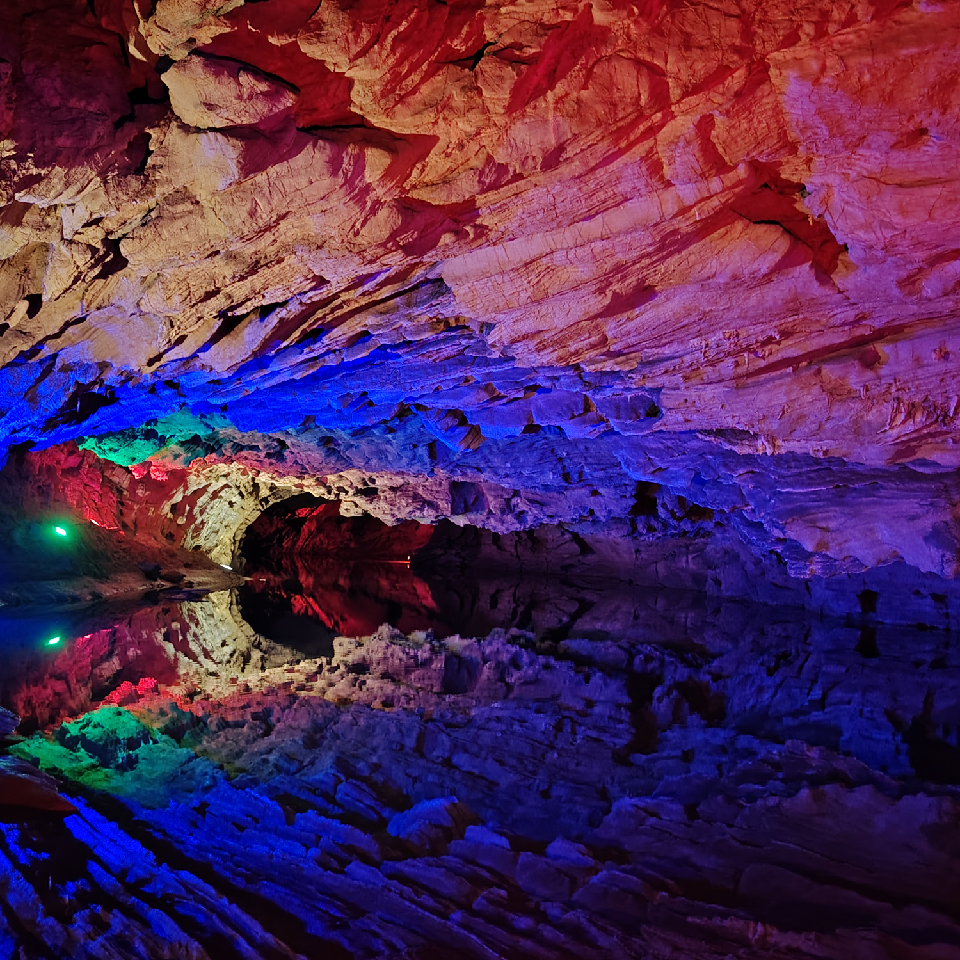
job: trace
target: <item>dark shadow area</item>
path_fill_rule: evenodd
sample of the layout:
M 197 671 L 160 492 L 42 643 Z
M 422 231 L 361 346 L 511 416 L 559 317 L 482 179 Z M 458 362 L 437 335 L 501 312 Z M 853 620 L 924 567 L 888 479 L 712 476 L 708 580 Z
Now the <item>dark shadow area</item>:
M 335 631 L 322 621 L 306 613 L 294 612 L 292 598 L 300 596 L 297 583 L 291 596 L 283 591 L 252 591 L 247 588 L 240 589 L 241 609 L 245 620 L 257 633 L 276 642 L 294 647 L 312 656 L 332 656 Z
M 358 636 L 372 633 L 385 622 L 404 630 L 444 629 L 428 585 L 411 571 L 411 555 L 429 541 L 434 528 L 410 520 L 392 527 L 371 516 L 341 517 L 339 504 L 304 495 L 281 502 L 263 513 L 246 533 L 240 550 L 248 583 L 238 591 L 239 608 L 247 622 L 265 638 L 303 650 L 330 641 L 335 634 Z
M 239 609 L 249 624 L 264 637 L 304 650 L 316 642 L 321 628 L 346 636 L 370 635 L 384 622 L 405 632 L 432 631 L 435 636 L 485 636 L 495 628 L 527 630 L 546 642 L 559 642 L 571 636 L 601 639 L 646 636 L 668 608 L 667 619 L 707 616 L 719 602 L 700 593 L 644 588 L 614 575 L 587 546 L 551 527 L 501 537 L 469 525 L 458 526 L 444 520 L 435 527 L 410 521 L 391 527 L 371 516 L 343 517 L 337 504 L 303 495 L 272 507 L 249 528 L 240 549 L 248 582 L 238 591 Z M 675 627 L 659 626 L 661 636 L 683 642 Z

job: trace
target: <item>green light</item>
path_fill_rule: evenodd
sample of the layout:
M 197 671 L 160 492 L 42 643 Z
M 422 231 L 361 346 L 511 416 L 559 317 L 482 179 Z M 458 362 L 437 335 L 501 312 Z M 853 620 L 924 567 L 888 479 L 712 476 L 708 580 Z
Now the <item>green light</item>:
M 57 534 L 63 537 L 67 537 L 67 531 L 63 527 L 57 526 L 54 529 Z
M 47 645 L 54 645 L 59 644 L 61 640 L 61 636 L 57 636 L 52 638 L 47 641 Z

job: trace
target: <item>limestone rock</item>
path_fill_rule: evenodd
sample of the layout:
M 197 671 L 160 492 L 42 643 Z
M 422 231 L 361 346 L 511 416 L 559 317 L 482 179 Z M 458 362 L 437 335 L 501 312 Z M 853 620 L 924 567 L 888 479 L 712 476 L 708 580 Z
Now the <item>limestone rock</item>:
M 896 0 L 424 3 L 413 0 L 10 0 L 0 5 L 0 551 L 4 703 L 23 717 L 20 740 L 0 762 L 4 820 L 25 803 L 77 817 L 3 825 L 0 951 L 44 956 L 498 957 L 947 958 L 960 942 L 956 899 L 960 589 L 960 345 L 960 5 Z M 66 601 L 239 581 L 218 566 L 244 563 L 247 537 L 275 567 L 234 593 L 106 612 Z M 40 534 L 56 519 L 83 534 L 56 554 Z M 287 610 L 289 634 L 275 639 L 250 610 Z M 63 603 L 61 636 L 21 605 Z M 84 788 L 72 806 L 28 759 Z M 314 496 L 299 528 L 269 512 Z M 380 558 L 363 579 L 352 565 L 365 550 Z
M 291 110 L 296 100 L 295 93 L 291 89 L 244 64 L 195 55 L 173 64 L 161 77 L 169 92 L 172 110 L 183 123 L 201 130 L 257 125 Z
M 390 821 L 387 828 L 390 835 L 406 840 L 414 847 L 430 853 L 437 853 L 445 851 L 451 840 L 462 839 L 466 830 L 476 819 L 470 808 L 453 797 L 421 801 L 408 810 L 397 814 Z
M 111 899 L 97 907 L 111 922 L 97 939 L 121 956 L 163 955 L 152 934 L 214 956 L 224 945 L 281 956 L 308 955 L 398 956 L 449 949 L 484 957 L 645 957 L 667 945 L 692 956 L 836 958 L 880 955 L 876 946 L 913 956 L 950 957 L 960 921 L 951 883 L 958 849 L 956 770 L 941 765 L 941 784 L 910 768 L 902 748 L 920 725 L 940 742 L 938 757 L 955 754 L 957 656 L 933 631 L 901 631 L 885 637 L 883 657 L 852 652 L 841 627 L 815 637 L 790 620 L 749 633 L 735 626 L 696 631 L 702 642 L 663 641 L 664 627 L 653 627 L 644 642 L 620 640 L 628 666 L 612 666 L 606 645 L 559 648 L 515 634 L 429 643 L 388 630 L 342 643 L 333 658 L 285 660 L 240 682 L 221 669 L 196 672 L 183 686 L 148 690 L 127 710 L 110 706 L 64 726 L 53 741 L 38 734 L 13 748 L 86 788 L 75 816 L 45 829 L 13 825 L 4 831 L 54 865 L 95 860 L 97 884 L 110 886 Z M 2 853 L 4 876 L 17 879 L 17 916 L 51 915 L 35 936 L 60 950 L 91 935 L 82 918 L 89 891 L 69 873 L 35 873 L 11 841 Z M 418 682 L 452 651 L 476 647 L 496 674 L 525 663 L 524 676 L 510 687 L 489 686 L 452 697 Z M 347 696 L 340 676 L 359 654 L 368 658 L 367 686 Z M 215 640 L 214 618 L 179 644 L 196 654 Z M 638 743 L 645 710 L 656 712 L 653 741 Z M 143 912 L 144 889 L 169 892 Z M 56 742 L 77 735 L 83 741 L 70 752 Z M 381 706 L 388 688 L 394 700 L 406 709 Z M 304 927 L 288 922 L 293 905 Z M 78 910 L 52 910 L 64 901 Z
M 5 708 L 0 708 L 0 739 L 5 738 L 16 729 L 20 722 L 20 718 Z

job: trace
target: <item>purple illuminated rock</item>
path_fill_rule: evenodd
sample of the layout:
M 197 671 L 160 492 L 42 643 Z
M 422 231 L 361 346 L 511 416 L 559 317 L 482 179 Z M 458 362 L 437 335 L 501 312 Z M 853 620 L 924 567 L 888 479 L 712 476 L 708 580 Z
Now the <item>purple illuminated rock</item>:
M 0 708 L 0 739 L 5 738 L 16 729 L 20 722 L 20 717 L 4 708 Z

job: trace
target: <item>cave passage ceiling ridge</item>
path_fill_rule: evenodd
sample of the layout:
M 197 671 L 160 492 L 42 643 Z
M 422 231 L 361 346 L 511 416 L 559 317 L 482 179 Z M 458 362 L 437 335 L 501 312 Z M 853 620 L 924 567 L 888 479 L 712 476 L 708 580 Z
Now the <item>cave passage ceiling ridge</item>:
M 335 498 L 387 520 L 452 518 L 507 532 L 541 523 L 613 525 L 637 514 L 640 490 L 659 489 L 664 512 L 711 511 L 759 553 L 777 549 L 799 574 L 859 570 L 902 559 L 923 572 L 957 573 L 957 319 L 960 315 L 960 8 L 931 2 L 676 3 L 670 2 L 457 3 L 156 0 L 10 0 L 0 12 L 0 445 L 45 447 L 73 443 L 126 467 L 147 461 L 195 471 L 230 469 Z M 231 559 L 245 518 L 229 520 L 216 560 Z

